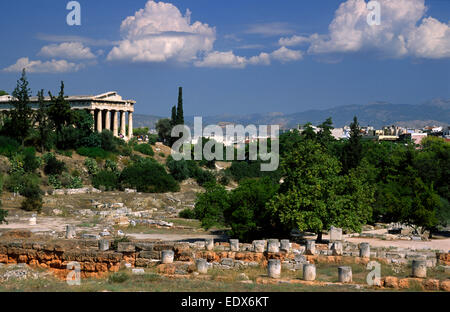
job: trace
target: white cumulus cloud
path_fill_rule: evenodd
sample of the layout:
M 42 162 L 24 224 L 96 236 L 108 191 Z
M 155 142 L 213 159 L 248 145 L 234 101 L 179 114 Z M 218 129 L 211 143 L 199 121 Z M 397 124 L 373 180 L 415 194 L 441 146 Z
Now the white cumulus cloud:
M 79 70 L 84 65 L 72 63 L 65 60 L 54 60 L 43 62 L 39 60 L 34 61 L 29 59 L 27 56 L 22 58 L 18 59 L 16 63 L 8 67 L 3 69 L 3 71 L 8 72 L 21 72 L 24 68 L 30 73 L 57 73 L 74 72 Z
M 329 33 L 325 35 L 314 34 L 310 37 L 311 43 L 308 52 L 312 54 L 327 53 L 344 53 L 362 51 L 373 51 L 389 57 L 397 57 L 410 56 L 428 58 L 435 58 L 450 57 L 449 46 L 450 42 L 449 25 L 430 17 L 424 18 L 427 9 L 424 0 L 379 0 L 381 12 L 380 13 L 381 21 L 380 25 L 369 25 L 366 18 L 370 12 L 367 8 L 367 2 L 363 0 L 348 0 L 341 4 L 335 13 L 335 17 L 329 26 Z
M 136 12 L 134 16 L 129 16 L 122 22 L 121 26 L 122 40 L 108 53 L 107 60 L 126 60 L 134 62 L 164 62 L 169 60 L 173 60 L 181 62 L 189 62 L 197 59 L 199 54 L 210 52 L 216 39 L 215 28 L 211 27 L 207 24 L 199 22 L 191 23 L 190 16 L 192 15 L 188 9 L 184 17 L 177 7 L 169 3 L 148 1 L 143 9 Z
M 309 43 L 311 41 L 310 37 L 304 36 L 295 35 L 291 37 L 283 37 L 279 39 L 279 45 L 282 46 L 297 46 L 305 43 Z
M 304 57 L 301 51 L 293 50 L 287 48 L 283 46 L 279 49 L 271 53 L 271 57 L 279 61 L 284 63 L 287 62 L 300 60 Z
M 273 59 L 283 63 L 300 60 L 304 57 L 301 51 L 292 50 L 282 46 L 281 48 L 271 53 L 267 53 L 263 52 L 258 55 L 249 57 L 236 56 L 232 51 L 224 52 L 213 51 L 207 54 L 202 60 L 195 62 L 195 66 L 200 67 L 217 67 L 240 68 L 244 68 L 248 65 L 270 65 Z
M 214 51 L 209 53 L 200 61 L 195 62 L 195 66 L 200 67 L 221 67 L 240 68 L 244 68 L 247 64 L 247 60 L 245 57 L 237 56 L 231 51 L 223 52 Z
M 65 42 L 60 44 L 52 44 L 42 47 L 38 55 L 46 57 L 55 58 L 61 58 L 78 60 L 83 59 L 95 59 L 96 57 L 91 51 L 90 47 L 86 47 L 80 42 Z

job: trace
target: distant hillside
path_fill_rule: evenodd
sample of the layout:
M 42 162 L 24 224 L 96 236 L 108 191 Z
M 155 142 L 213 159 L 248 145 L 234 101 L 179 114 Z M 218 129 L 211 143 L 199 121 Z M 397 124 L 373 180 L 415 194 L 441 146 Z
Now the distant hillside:
M 157 121 L 160 119 L 165 118 L 163 117 L 151 115 L 138 114 L 134 114 L 133 119 L 133 128 L 146 127 L 151 128 L 149 129 L 154 129 Z
M 366 126 L 368 125 L 380 128 L 385 125 L 397 125 L 405 127 L 409 127 L 420 128 L 426 125 L 446 126 L 450 125 L 450 99 L 436 99 L 423 104 L 418 105 L 404 104 L 393 104 L 382 102 L 364 105 L 348 105 L 322 110 L 310 110 L 303 112 L 290 114 L 278 113 L 261 113 L 242 115 L 238 115 L 224 114 L 220 115 L 203 117 L 203 125 L 216 124 L 228 122 L 245 125 L 252 124 L 258 125 L 263 124 L 267 125 L 274 124 L 280 125 L 280 128 L 292 128 L 299 124 L 303 124 L 310 122 L 314 125 L 318 125 L 331 116 L 335 127 L 342 127 L 351 123 L 356 114 L 361 125 Z M 155 124 L 159 117 L 153 116 L 137 115 L 140 117 L 142 124 L 146 123 L 146 117 Z M 194 116 L 189 116 L 185 118 L 188 125 L 192 126 Z

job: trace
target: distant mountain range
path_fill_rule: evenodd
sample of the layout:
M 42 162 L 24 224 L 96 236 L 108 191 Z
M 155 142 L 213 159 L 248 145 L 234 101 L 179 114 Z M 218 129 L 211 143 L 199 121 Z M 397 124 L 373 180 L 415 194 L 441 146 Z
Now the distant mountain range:
M 278 124 L 283 129 L 296 127 L 299 124 L 303 124 L 310 122 L 314 125 L 318 125 L 331 116 L 335 127 L 342 127 L 351 123 L 355 114 L 361 126 L 373 126 L 377 128 L 387 125 L 396 125 L 406 127 L 421 128 L 427 125 L 444 126 L 450 125 L 450 99 L 435 99 L 426 103 L 417 105 L 405 104 L 394 104 L 383 102 L 379 102 L 363 105 L 348 105 L 322 110 L 308 110 L 303 112 L 287 114 L 283 113 L 261 113 L 237 115 L 225 114 L 203 117 L 203 125 L 226 123 L 232 123 L 246 125 L 250 124 L 261 125 L 269 125 Z M 135 114 L 134 123 L 135 127 L 147 126 L 154 129 L 157 120 L 163 117 Z M 192 126 L 194 116 L 188 116 L 185 118 L 188 125 Z

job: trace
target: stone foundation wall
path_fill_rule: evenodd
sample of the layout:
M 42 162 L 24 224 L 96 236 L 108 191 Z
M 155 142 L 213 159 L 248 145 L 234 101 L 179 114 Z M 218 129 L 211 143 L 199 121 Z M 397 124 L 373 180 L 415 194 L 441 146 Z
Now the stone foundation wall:
M 0 263 L 11 264 L 24 263 L 41 268 L 49 269 L 61 278 L 65 278 L 68 272 L 66 268 L 70 262 L 75 261 L 80 264 L 82 278 L 91 277 L 99 277 L 108 272 L 114 272 L 127 263 L 133 267 L 148 267 L 160 264 L 159 270 L 163 273 L 173 274 L 192 271 L 192 265 L 195 259 L 202 258 L 207 260 L 211 266 L 227 269 L 251 266 L 267 266 L 268 259 L 279 259 L 284 269 L 296 270 L 301 268 L 304 263 L 357 264 L 365 264 L 373 260 L 383 263 L 390 263 L 402 260 L 404 264 L 419 257 L 425 257 L 429 262 L 428 266 L 432 266 L 437 264 L 448 265 L 450 260 L 450 253 L 428 253 L 424 255 L 414 253 L 374 252 L 371 258 L 363 258 L 353 255 L 356 251 L 349 251 L 340 255 L 331 255 L 328 244 L 316 244 L 316 255 L 305 255 L 305 247 L 291 242 L 288 250 L 276 252 L 253 252 L 253 244 L 239 244 L 239 251 L 232 251 L 229 243 L 215 243 L 213 250 L 205 250 L 205 243 L 201 241 L 194 243 L 168 243 L 145 241 L 119 242 L 114 250 L 100 251 L 97 240 L 70 240 L 42 241 L 32 238 L 12 239 L 0 238 Z M 169 265 L 160 265 L 161 255 L 162 250 L 173 250 L 176 263 Z

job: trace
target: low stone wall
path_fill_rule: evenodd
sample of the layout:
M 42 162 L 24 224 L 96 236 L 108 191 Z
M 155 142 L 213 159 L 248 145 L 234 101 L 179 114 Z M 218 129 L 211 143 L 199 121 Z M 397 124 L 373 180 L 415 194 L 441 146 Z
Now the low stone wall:
M 118 242 L 114 250 L 100 251 L 99 246 L 99 241 L 95 239 L 42 241 L 35 237 L 15 238 L 0 237 L 0 263 L 10 264 L 25 263 L 33 266 L 52 270 L 58 277 L 65 278 L 68 272 L 66 268 L 70 262 L 75 261 L 79 263 L 82 277 L 99 277 L 108 272 L 114 272 L 127 263 L 132 267 L 147 267 L 159 265 L 160 272 L 169 274 L 182 273 L 186 274 L 192 271 L 192 265 L 196 259 L 202 258 L 207 260 L 210 266 L 226 269 L 239 268 L 251 266 L 267 266 L 268 260 L 273 259 L 279 259 L 283 269 L 296 270 L 301 269 L 304 263 L 354 264 L 365 264 L 373 260 L 383 263 L 391 263 L 394 258 L 374 256 L 370 258 L 347 255 L 328 255 L 330 250 L 328 244 L 317 244 L 315 254 L 311 255 L 305 254 L 305 247 L 291 242 L 287 251 L 268 252 L 266 245 L 263 252 L 254 252 L 255 246 L 251 244 L 239 244 L 237 250 L 233 251 L 229 243 L 215 243 L 211 250 L 205 250 L 206 246 L 204 241 L 193 243 L 167 243 L 148 241 Z M 175 264 L 160 265 L 161 255 L 162 250 L 173 250 Z M 448 253 L 434 254 L 434 263 L 448 265 L 450 257 Z M 401 258 L 407 262 L 409 258 Z M 110 245 L 114 242 L 110 240 Z

